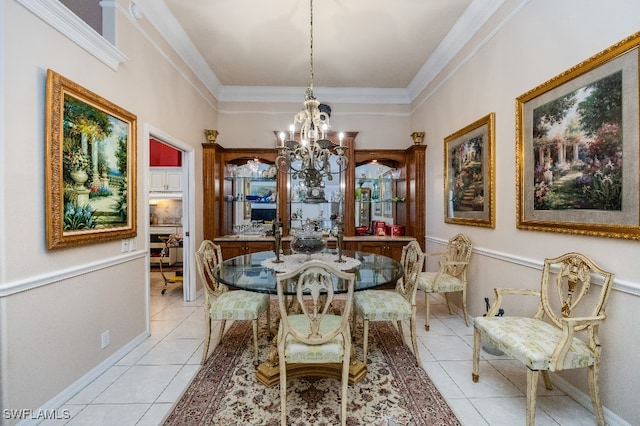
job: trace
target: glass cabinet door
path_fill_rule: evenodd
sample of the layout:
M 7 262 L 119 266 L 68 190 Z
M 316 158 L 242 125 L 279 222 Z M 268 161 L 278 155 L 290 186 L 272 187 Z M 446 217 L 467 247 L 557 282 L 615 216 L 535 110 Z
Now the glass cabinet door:
M 340 168 L 336 163 L 336 159 L 332 157 L 330 161 L 333 173 L 328 177 L 324 178 L 320 188 L 307 188 L 303 179 L 289 174 L 288 188 L 289 226 L 290 232 L 294 233 L 302 228 L 305 223 L 312 222 L 316 230 L 329 234 L 334 230 L 336 217 L 343 213 L 344 191 L 344 171 L 340 172 Z
M 389 227 L 397 224 L 397 211 L 399 204 L 404 202 L 403 187 L 405 180 L 400 175 L 400 170 L 377 163 L 369 163 L 355 167 L 355 217 L 356 235 L 390 235 Z
M 250 161 L 243 165 L 227 164 L 225 174 L 225 218 L 231 218 L 225 222 L 225 234 L 234 234 L 263 235 L 271 231 L 273 221 L 276 217 L 277 209 L 276 205 L 277 201 L 276 172 L 275 166 L 265 163 Z

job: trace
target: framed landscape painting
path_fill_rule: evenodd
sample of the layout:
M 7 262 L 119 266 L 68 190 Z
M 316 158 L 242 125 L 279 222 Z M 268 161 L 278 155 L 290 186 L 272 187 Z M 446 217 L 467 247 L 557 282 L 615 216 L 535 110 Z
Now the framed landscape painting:
M 444 188 L 445 222 L 459 224 L 495 228 L 494 173 L 494 133 L 495 113 L 490 113 L 444 139 Z
M 47 249 L 54 249 L 135 237 L 136 231 L 136 116 L 108 101 L 51 70 L 48 69 L 46 95 L 46 226 Z
M 517 228 L 525 229 L 631 239 L 640 239 L 639 166 L 639 52 L 640 33 L 637 33 L 601 52 L 517 98 L 516 130 L 517 135 Z

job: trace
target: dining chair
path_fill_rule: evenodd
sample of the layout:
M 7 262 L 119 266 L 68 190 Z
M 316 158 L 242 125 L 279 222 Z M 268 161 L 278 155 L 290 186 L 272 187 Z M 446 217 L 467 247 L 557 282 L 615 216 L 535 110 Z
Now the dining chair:
M 526 422 L 527 426 L 534 426 L 538 377 L 541 371 L 546 388 L 552 390 L 549 372 L 588 367 L 588 380 L 593 408 L 599 425 L 604 425 L 605 421 L 599 390 L 599 368 L 602 347 L 598 335 L 598 329 L 605 319 L 605 309 L 611 289 L 614 274 L 603 270 L 587 257 L 577 252 L 544 260 L 540 290 L 496 288 L 494 302 L 485 317 L 476 317 L 474 321 L 473 381 L 478 383 L 481 340 L 485 340 L 507 355 L 523 363 L 527 368 L 527 389 Z M 524 295 L 539 298 L 537 311 L 533 317 L 513 316 L 496 316 L 506 295 Z M 592 281 L 598 282 L 596 286 L 592 285 Z
M 201 365 L 207 358 L 211 335 L 211 321 L 220 321 L 220 329 L 217 340 L 216 345 L 221 341 L 227 320 L 252 320 L 253 329 L 254 364 L 258 365 L 258 320 L 262 313 L 266 313 L 267 324 L 266 329 L 270 329 L 270 299 L 268 294 L 239 290 L 229 291 L 228 287 L 215 279 L 213 272 L 216 265 L 222 262 L 222 253 L 220 247 L 209 240 L 204 240 L 196 253 L 196 260 L 200 277 L 203 283 L 205 299 L 204 304 L 206 331 Z
M 182 237 L 176 234 L 171 234 L 164 242 L 164 246 L 160 252 L 160 258 L 158 264 L 160 273 L 164 282 L 164 285 L 160 293 L 163 295 L 165 294 L 169 284 L 184 284 L 183 270 L 176 271 L 173 277 L 167 277 L 163 268 L 164 259 L 170 257 L 170 252 L 171 248 L 180 247 L 182 246 Z
M 342 363 L 341 386 L 341 424 L 346 425 L 347 394 L 351 351 L 351 339 L 349 323 L 349 316 L 352 304 L 355 281 L 355 274 L 341 271 L 331 264 L 317 260 L 312 260 L 302 264 L 291 272 L 278 274 L 277 279 L 277 291 L 279 308 L 281 317 L 277 338 L 280 374 L 281 424 L 286 426 L 287 366 L 293 364 Z M 334 290 L 334 278 L 338 278 L 347 290 L 342 315 L 333 314 Z M 295 301 L 302 313 L 292 313 L 285 294 L 288 290 L 295 291 Z
M 363 320 L 363 358 L 365 365 L 367 362 L 368 340 L 369 321 L 396 321 L 402 341 L 405 342 L 401 320 L 410 320 L 410 331 L 413 350 L 418 364 L 422 367 L 417 347 L 416 328 L 416 298 L 417 282 L 419 274 L 423 269 L 425 255 L 422 251 L 418 242 L 414 240 L 402 248 L 401 263 L 404 269 L 403 277 L 398 281 L 394 290 L 378 290 L 374 289 L 357 292 L 354 296 L 353 330 L 355 334 L 357 315 L 361 316 Z
M 427 256 L 434 256 L 445 258 L 439 262 L 439 266 L 437 271 L 430 271 L 420 273 L 417 286 L 419 290 L 424 292 L 425 316 L 425 330 L 429 331 L 430 327 L 430 293 L 444 293 L 449 313 L 452 314 L 448 293 L 461 291 L 463 312 L 466 325 L 469 326 L 467 307 L 467 271 L 472 251 L 472 245 L 468 237 L 463 234 L 457 234 L 449 240 L 446 252 L 438 253 L 428 253 Z

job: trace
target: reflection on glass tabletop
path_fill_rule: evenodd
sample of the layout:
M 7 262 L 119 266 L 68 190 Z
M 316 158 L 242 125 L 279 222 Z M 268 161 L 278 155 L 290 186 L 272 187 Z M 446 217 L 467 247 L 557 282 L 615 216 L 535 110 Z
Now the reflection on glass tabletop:
M 264 251 L 256 253 L 238 256 L 224 261 L 215 268 L 214 275 L 219 281 L 231 287 L 256 292 L 276 294 L 276 278 L 277 272 L 273 269 L 262 265 L 265 260 L 276 258 L 274 251 Z M 403 274 L 402 265 L 394 259 L 379 254 L 356 251 L 343 251 L 343 256 L 356 259 L 360 262 L 360 266 L 346 271 L 355 273 L 355 291 L 373 288 L 387 284 L 394 284 Z M 333 288 L 337 293 L 346 292 L 346 288 L 337 278 Z M 294 294 L 293 285 L 290 290 L 286 291 L 287 294 Z M 327 250 L 326 252 L 335 254 L 336 250 Z M 292 255 L 287 250 L 282 256 Z M 312 259 L 313 254 L 307 258 Z

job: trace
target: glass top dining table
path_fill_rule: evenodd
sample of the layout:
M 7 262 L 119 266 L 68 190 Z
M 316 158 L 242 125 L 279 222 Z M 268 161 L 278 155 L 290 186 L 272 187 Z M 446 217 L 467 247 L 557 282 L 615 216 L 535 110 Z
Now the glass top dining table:
M 287 268 L 291 268 L 307 260 L 317 258 L 328 263 L 334 262 L 334 265 L 339 269 L 355 273 L 355 291 L 363 290 L 394 283 L 403 276 L 403 268 L 401 263 L 389 257 L 379 254 L 357 251 L 342 251 L 343 259 L 347 261 L 342 264 L 334 261 L 338 258 L 336 250 L 329 250 L 315 255 L 308 255 L 292 254 L 286 251 L 279 256 L 284 262 L 278 265 L 272 261 L 276 258 L 274 251 L 265 251 L 239 256 L 225 260 L 214 269 L 214 277 L 222 283 L 230 287 L 259 293 L 277 294 L 276 286 L 277 272 Z M 346 286 L 337 278 L 334 283 L 334 292 L 339 293 L 346 292 Z M 289 290 L 285 289 L 285 294 L 295 294 L 295 284 L 291 282 Z

